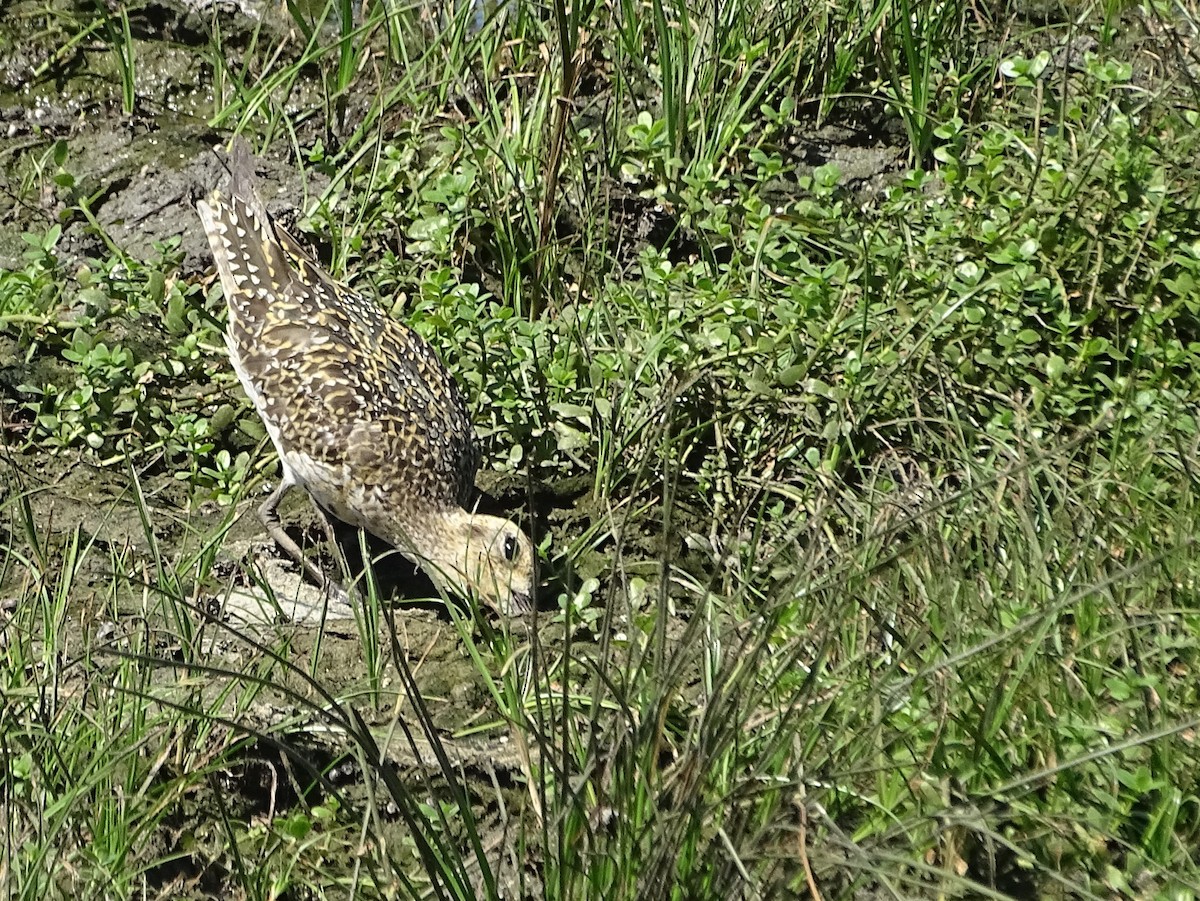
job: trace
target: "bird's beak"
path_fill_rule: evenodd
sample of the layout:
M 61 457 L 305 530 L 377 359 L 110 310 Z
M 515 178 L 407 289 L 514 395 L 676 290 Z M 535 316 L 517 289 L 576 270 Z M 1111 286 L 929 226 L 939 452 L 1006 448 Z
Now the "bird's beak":
M 511 596 L 512 598 L 512 614 L 529 614 L 534 608 L 533 598 L 530 593 L 522 592 L 513 592 Z

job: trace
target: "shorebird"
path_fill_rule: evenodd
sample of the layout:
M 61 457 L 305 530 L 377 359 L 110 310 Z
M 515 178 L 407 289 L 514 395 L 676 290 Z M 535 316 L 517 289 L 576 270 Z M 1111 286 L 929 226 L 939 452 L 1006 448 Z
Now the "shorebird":
M 244 141 L 238 138 L 231 154 L 231 179 L 226 193 L 216 190 L 196 205 L 212 250 L 229 311 L 225 339 L 231 362 L 278 452 L 282 474 L 280 483 L 258 511 L 272 538 L 323 588 L 332 584 L 282 528 L 277 506 L 291 487 L 302 486 L 321 510 L 374 534 L 420 565 L 443 590 L 465 598 L 473 596 L 507 616 L 531 608 L 533 581 L 533 544 L 511 521 L 470 511 L 480 456 L 462 393 L 431 347 L 411 329 L 387 315 L 375 302 L 337 282 L 268 214 L 255 188 L 254 161 Z

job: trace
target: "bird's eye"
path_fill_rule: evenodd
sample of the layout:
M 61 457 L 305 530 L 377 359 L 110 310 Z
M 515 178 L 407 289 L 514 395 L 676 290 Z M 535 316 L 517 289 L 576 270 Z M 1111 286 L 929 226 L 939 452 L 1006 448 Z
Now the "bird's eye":
M 517 555 L 518 547 L 517 539 L 513 534 L 505 535 L 503 547 L 503 555 L 506 560 L 510 562 L 514 561 Z

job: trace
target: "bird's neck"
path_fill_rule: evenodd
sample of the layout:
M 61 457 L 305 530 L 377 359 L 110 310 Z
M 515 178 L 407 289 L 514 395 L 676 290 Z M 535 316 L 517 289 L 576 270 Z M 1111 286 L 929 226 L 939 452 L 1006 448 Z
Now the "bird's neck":
M 393 545 L 412 558 L 448 593 L 464 594 L 468 567 L 472 514 L 458 507 L 457 509 L 426 511 L 411 520 L 401 534 L 385 536 Z

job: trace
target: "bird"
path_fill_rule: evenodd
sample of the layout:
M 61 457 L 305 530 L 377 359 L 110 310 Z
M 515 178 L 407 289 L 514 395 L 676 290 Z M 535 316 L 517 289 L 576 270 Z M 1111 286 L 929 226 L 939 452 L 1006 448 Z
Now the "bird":
M 290 488 L 302 487 L 320 509 L 387 542 L 422 568 L 442 591 L 465 599 L 476 598 L 505 617 L 525 613 L 533 608 L 534 548 L 528 536 L 510 520 L 475 512 L 471 504 L 481 457 L 462 392 L 431 346 L 372 299 L 336 281 L 292 236 L 269 216 L 256 188 L 255 161 L 244 139 L 236 138 L 230 156 L 228 189 L 215 189 L 197 205 L 229 310 L 225 341 L 234 371 L 262 421 L 279 457 L 282 479 L 258 511 L 271 537 L 321 588 L 338 588 L 300 549 L 282 527 L 277 508 Z

